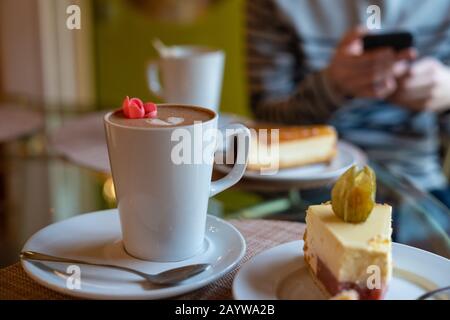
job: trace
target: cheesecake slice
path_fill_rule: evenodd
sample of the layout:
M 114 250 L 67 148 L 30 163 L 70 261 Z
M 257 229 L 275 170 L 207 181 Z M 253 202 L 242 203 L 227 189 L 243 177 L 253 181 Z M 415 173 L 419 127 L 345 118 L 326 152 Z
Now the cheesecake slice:
M 355 290 L 361 300 L 374 299 L 382 299 L 385 293 L 392 274 L 391 241 L 391 207 L 387 205 L 376 204 L 365 222 L 349 223 L 344 221 L 334 214 L 331 204 L 312 205 L 307 210 L 306 221 L 307 228 L 304 237 L 304 258 L 314 278 L 321 288 L 325 290 L 329 295 L 334 296 L 345 290 Z
M 248 170 L 261 170 L 269 168 L 275 164 L 281 169 L 319 163 L 330 162 L 334 157 L 336 153 L 337 137 L 336 131 L 333 127 L 324 125 L 314 126 L 290 126 L 268 125 L 260 124 L 251 127 L 252 137 L 249 151 Z M 278 129 L 278 144 L 276 138 L 277 135 L 271 130 Z

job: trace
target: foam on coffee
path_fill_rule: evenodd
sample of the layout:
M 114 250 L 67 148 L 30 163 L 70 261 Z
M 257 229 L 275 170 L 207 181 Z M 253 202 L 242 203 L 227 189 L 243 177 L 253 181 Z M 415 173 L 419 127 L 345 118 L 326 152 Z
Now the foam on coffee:
M 195 122 L 204 122 L 210 120 L 214 117 L 214 113 L 206 109 L 192 106 L 174 105 L 158 105 L 157 114 L 157 118 L 148 118 L 132 119 L 126 118 L 121 110 L 114 112 L 108 119 L 113 123 L 124 126 L 146 128 L 156 128 L 171 127 L 191 125 Z

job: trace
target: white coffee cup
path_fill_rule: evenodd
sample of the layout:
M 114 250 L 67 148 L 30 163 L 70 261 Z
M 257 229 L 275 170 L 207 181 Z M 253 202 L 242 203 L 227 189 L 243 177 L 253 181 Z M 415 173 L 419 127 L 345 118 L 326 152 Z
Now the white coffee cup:
M 250 134 L 249 130 L 241 124 L 231 124 L 226 129 L 232 129 L 240 141 L 248 141 L 237 145 L 237 157 L 244 160 L 234 166 L 228 175 L 216 181 L 211 182 L 216 136 L 209 136 L 209 142 L 201 145 L 202 161 L 196 164 L 178 164 L 173 161 L 173 148 L 178 142 L 173 140 L 175 130 L 181 129 L 193 136 L 201 130 L 206 137 L 205 133 L 217 130 L 217 113 L 211 110 L 212 120 L 185 126 L 146 128 L 121 125 L 110 121 L 111 112 L 104 116 L 109 156 L 119 210 L 124 246 L 128 253 L 140 259 L 163 262 L 180 261 L 193 256 L 203 249 L 208 201 L 210 197 L 230 187 L 239 181 L 245 171 L 247 162 Z M 214 148 L 208 148 L 212 143 Z
M 168 103 L 178 103 L 204 106 L 217 112 L 219 110 L 225 57 L 225 53 L 222 51 L 199 46 L 172 46 L 170 49 L 170 54 L 162 57 L 158 60 L 149 62 L 147 68 L 147 78 L 150 91 L 155 95 Z M 159 75 L 162 77 L 160 82 Z

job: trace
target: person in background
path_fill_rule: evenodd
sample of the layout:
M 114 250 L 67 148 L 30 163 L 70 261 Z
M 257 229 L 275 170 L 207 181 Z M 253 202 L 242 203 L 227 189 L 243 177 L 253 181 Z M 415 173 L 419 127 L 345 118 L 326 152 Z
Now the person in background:
M 252 111 L 257 119 L 287 124 L 319 124 L 328 123 L 336 127 L 341 137 L 363 148 L 371 159 L 384 164 L 391 170 L 406 177 L 422 190 L 430 191 L 450 207 L 450 191 L 439 160 L 438 114 L 450 108 L 450 0 L 421 1 L 415 0 L 384 1 L 380 0 L 333 0 L 262 0 L 256 1 L 246 0 L 247 67 Z M 362 37 L 367 32 L 364 28 L 369 15 L 366 8 L 371 5 L 378 5 L 381 10 L 381 32 L 408 30 L 414 35 L 415 48 L 397 52 L 387 47 L 363 52 Z

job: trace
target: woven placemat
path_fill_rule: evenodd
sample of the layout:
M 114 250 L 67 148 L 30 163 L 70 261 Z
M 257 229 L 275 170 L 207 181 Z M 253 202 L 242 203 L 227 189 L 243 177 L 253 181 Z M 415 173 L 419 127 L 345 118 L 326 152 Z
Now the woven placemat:
M 241 263 L 244 263 L 255 255 L 264 250 L 286 242 L 302 239 L 305 225 L 301 223 L 269 220 L 232 220 L 231 223 L 237 227 L 246 239 L 247 245 L 247 252 Z M 72 297 L 55 292 L 38 284 L 26 275 L 26 274 L 19 263 L 0 270 L 0 299 L 73 299 Z M 239 267 L 207 286 L 176 298 L 181 299 L 193 299 L 197 300 L 206 299 L 232 299 L 232 295 L 231 288 L 233 279 Z

